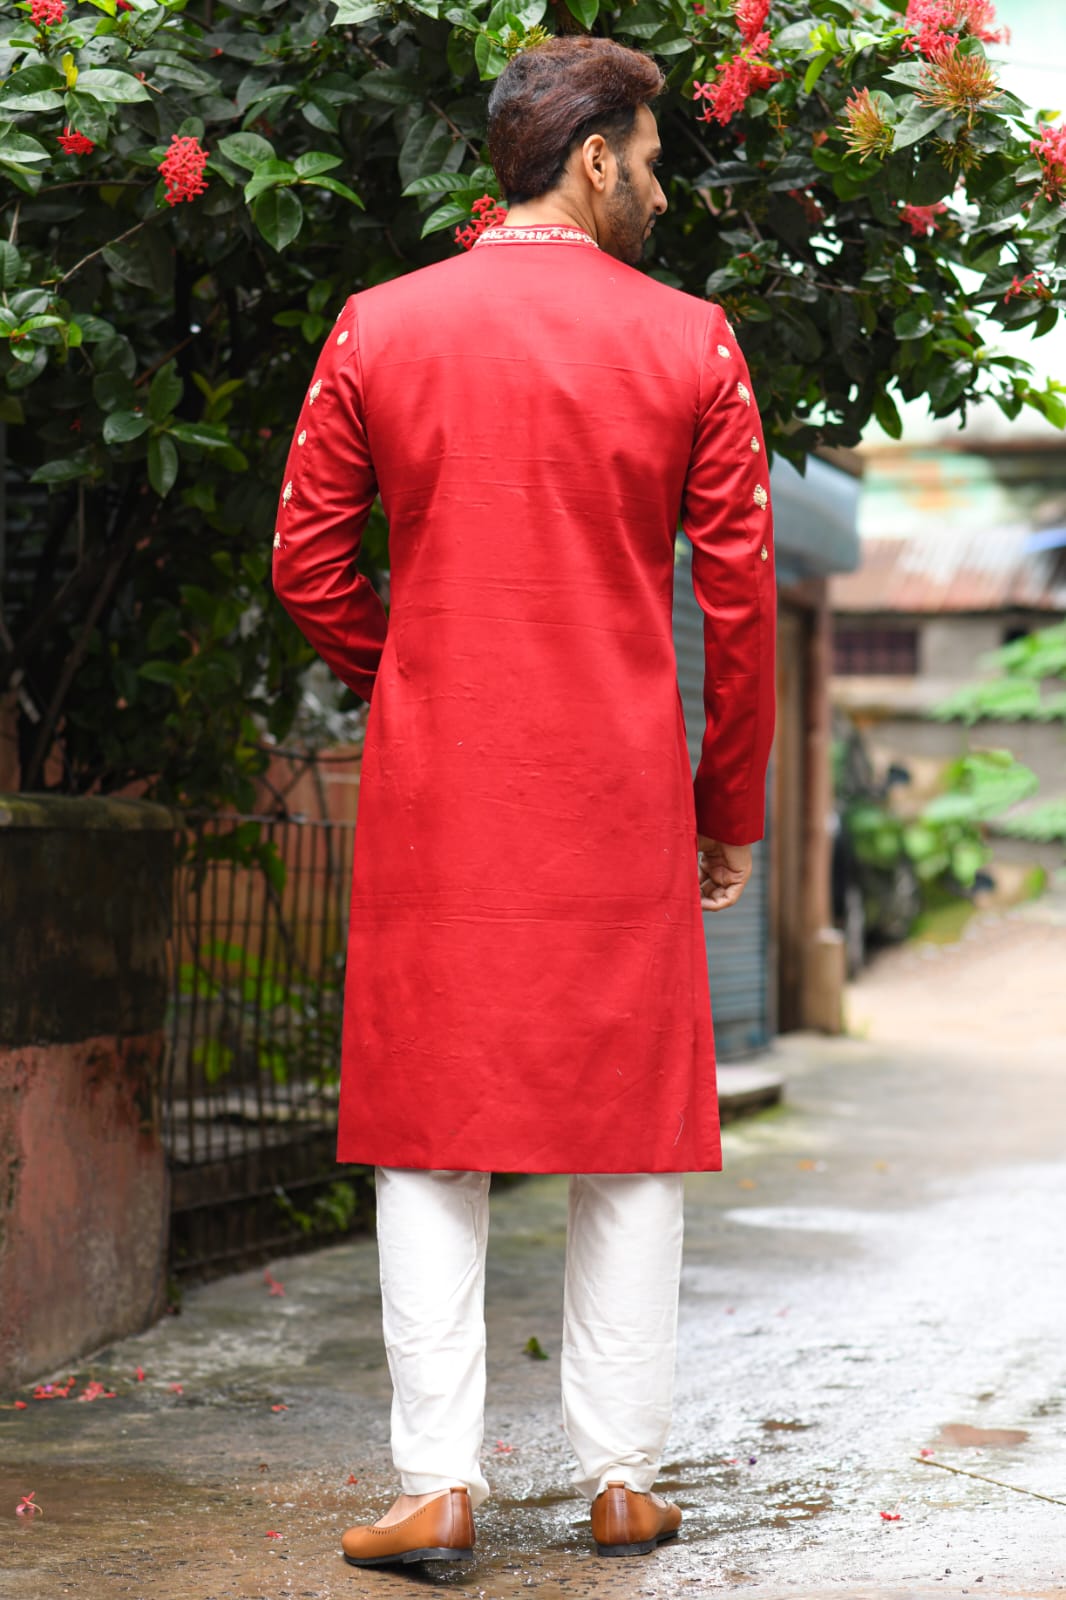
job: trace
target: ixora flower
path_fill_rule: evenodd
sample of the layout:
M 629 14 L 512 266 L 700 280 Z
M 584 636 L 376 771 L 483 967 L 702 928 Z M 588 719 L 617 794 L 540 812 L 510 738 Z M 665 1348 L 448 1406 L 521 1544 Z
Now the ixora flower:
M 967 126 L 972 126 L 977 113 L 1000 98 L 1000 89 L 993 69 L 983 54 L 964 54 L 953 46 L 938 53 L 922 71 L 922 79 L 917 95 L 920 102 L 930 106 L 943 108 L 966 118 Z
M 768 18 L 770 7 L 770 0 L 733 0 L 734 15 L 742 35 L 746 42 L 750 43 L 762 33 Z
M 858 154 L 861 161 L 874 154 L 883 156 L 892 148 L 893 132 L 880 106 L 872 97 L 868 87 L 853 91 L 844 108 L 846 122 L 838 125 L 852 152 Z
M 769 34 L 764 32 L 750 39 L 744 50 L 731 60 L 716 66 L 717 80 L 693 84 L 693 99 L 706 101 L 704 110 L 697 120 L 705 122 L 716 121 L 724 126 L 739 112 L 743 111 L 751 94 L 781 80 L 783 74 L 762 58 L 770 43 Z
M 1030 146 L 1032 153 L 1036 155 L 1042 169 L 1041 186 L 1044 196 L 1051 201 L 1060 198 L 1066 190 L 1066 123 L 1056 128 L 1045 125 L 1040 126 L 1041 139 L 1032 141 Z
M 1016 274 L 1003 298 L 1005 304 L 1016 298 L 1048 300 L 1052 297 L 1052 289 L 1046 280 L 1036 272 L 1030 272 L 1020 279 Z
M 65 15 L 65 5 L 64 0 L 31 0 L 30 13 L 31 21 L 39 28 L 57 25 L 63 22 Z
M 193 200 L 207 189 L 208 185 L 203 176 L 209 152 L 202 148 L 195 136 L 181 136 L 174 134 L 169 149 L 158 167 L 166 184 L 165 200 L 171 206 Z
M 939 202 L 934 204 L 923 206 L 908 204 L 903 205 L 900 212 L 901 218 L 910 226 L 915 237 L 925 238 L 940 230 L 936 218 L 948 210 L 945 203 Z
M 468 251 L 479 236 L 489 228 L 500 225 L 508 215 L 505 207 L 501 207 L 491 195 L 485 194 L 471 204 L 473 215 L 471 223 L 464 228 L 455 229 L 455 241 Z
M 64 153 L 74 155 L 82 155 L 91 153 L 95 148 L 94 142 L 84 135 L 76 130 L 72 130 L 69 125 L 64 128 L 64 132 L 56 138 Z
M 932 58 L 945 48 L 952 48 L 963 33 L 987 43 L 1008 42 L 1009 30 L 995 28 L 996 17 L 992 0 L 909 0 L 904 23 L 913 30 L 903 48 Z

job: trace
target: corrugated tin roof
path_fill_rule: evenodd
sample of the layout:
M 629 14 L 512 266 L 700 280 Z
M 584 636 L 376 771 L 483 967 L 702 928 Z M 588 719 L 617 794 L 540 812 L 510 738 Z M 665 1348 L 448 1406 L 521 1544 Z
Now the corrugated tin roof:
M 1044 548 L 1034 534 L 1066 525 L 1066 450 L 1034 453 L 1023 450 L 997 455 L 899 446 L 867 457 L 859 511 L 863 562 L 857 573 L 832 578 L 831 603 L 842 611 L 877 613 L 981 612 L 1022 608 L 1053 612 L 1066 611 L 1066 564 L 1057 550 Z
M 906 538 L 878 538 L 862 540 L 862 567 L 856 572 L 830 579 L 830 598 L 833 609 L 841 612 L 908 613 L 997 611 L 1019 608 L 1066 612 L 1066 574 L 1061 556 L 1054 552 L 1033 553 L 1026 547 L 1032 530 L 1026 527 L 966 528 L 950 525 L 937 528 L 925 527 Z

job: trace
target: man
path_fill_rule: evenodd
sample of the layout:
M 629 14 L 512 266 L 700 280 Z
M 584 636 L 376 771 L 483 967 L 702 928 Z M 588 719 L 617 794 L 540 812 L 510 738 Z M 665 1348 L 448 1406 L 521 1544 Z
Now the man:
M 344 1535 L 345 1555 L 359 1565 L 471 1555 L 474 1511 L 489 1492 L 479 1463 L 484 1399 L 484 1272 L 490 1171 L 572 1173 L 561 1372 L 564 1418 L 601 1555 L 644 1553 L 677 1531 L 681 1512 L 651 1493 L 670 1420 L 685 1171 L 721 1168 L 702 911 L 735 904 L 750 873 L 750 844 L 760 836 L 773 711 L 775 595 L 766 455 L 743 358 L 722 311 L 633 270 L 665 199 L 655 171 L 661 149 L 651 108 L 663 78 L 649 57 L 599 38 L 557 38 L 510 61 L 489 102 L 490 153 L 510 210 L 468 253 L 351 297 L 323 351 L 291 447 L 275 537 L 274 585 L 283 603 L 335 674 L 370 703 L 363 762 L 347 979 L 339 1158 L 376 1165 L 384 1335 L 394 1388 L 391 1443 L 403 1493 L 380 1523 Z M 706 735 L 693 798 L 670 627 L 678 515 L 692 542 L 695 591 L 706 614 Z M 355 567 L 361 532 L 378 491 L 391 527 L 391 614 Z

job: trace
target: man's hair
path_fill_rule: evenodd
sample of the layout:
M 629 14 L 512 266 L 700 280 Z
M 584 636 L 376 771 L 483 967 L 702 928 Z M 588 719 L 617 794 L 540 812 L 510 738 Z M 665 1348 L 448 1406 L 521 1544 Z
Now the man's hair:
M 601 133 L 617 154 L 632 132 L 638 107 L 653 100 L 663 88 L 664 75 L 647 54 L 602 38 L 582 35 L 555 37 L 512 58 L 497 81 L 488 104 L 488 135 L 490 158 L 506 200 L 515 205 L 550 191 L 560 180 L 572 149 L 593 133 Z

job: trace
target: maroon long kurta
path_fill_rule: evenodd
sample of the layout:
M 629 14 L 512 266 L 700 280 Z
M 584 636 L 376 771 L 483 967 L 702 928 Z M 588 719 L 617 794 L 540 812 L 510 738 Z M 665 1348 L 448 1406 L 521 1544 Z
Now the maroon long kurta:
M 345 1012 L 339 1158 L 398 1167 L 581 1172 L 716 1170 L 721 1164 L 707 971 L 696 871 L 696 831 L 736 844 L 760 838 L 773 712 L 775 601 L 767 463 L 745 364 L 722 311 L 617 262 L 576 229 L 490 229 L 470 253 L 368 290 L 348 300 L 322 352 L 290 452 L 275 536 L 274 585 L 283 603 L 336 675 L 370 701 L 357 828 Z M 693 544 L 694 587 L 706 615 L 706 734 L 693 797 L 670 626 L 678 514 Z M 390 522 L 391 614 L 355 569 L 361 532 L 378 491 Z

